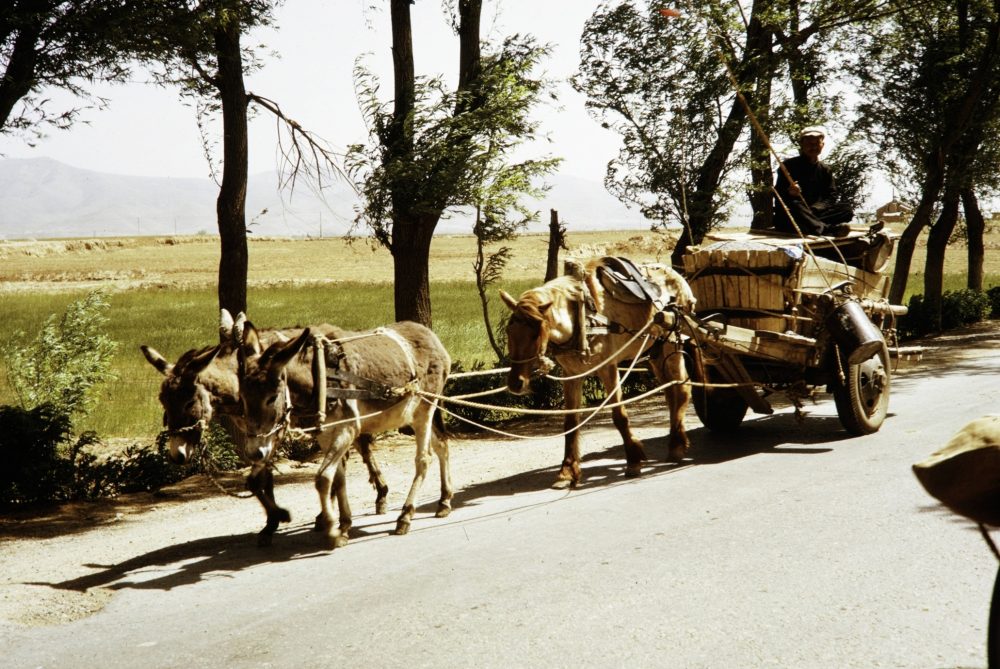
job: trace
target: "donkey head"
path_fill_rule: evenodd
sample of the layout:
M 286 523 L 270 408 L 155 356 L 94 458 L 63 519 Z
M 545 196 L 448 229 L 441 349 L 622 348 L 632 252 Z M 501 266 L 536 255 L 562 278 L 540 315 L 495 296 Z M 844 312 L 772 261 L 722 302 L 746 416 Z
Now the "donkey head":
M 171 364 L 155 349 L 145 345 L 139 347 L 149 363 L 166 377 L 161 385 L 159 398 L 164 410 L 164 425 L 168 434 L 169 458 L 177 464 L 182 464 L 192 457 L 206 427 L 220 407 L 236 405 L 238 398 L 238 384 L 235 372 L 235 350 L 232 342 L 235 332 L 241 336 L 246 317 L 241 312 L 235 320 L 226 309 L 220 311 L 220 345 L 196 350 L 190 350 L 183 354 L 176 364 Z
M 277 439 L 290 419 L 291 401 L 285 368 L 300 352 L 310 337 L 310 331 L 307 327 L 298 337 L 289 341 L 278 341 L 263 351 L 258 332 L 248 320 L 244 329 L 242 343 L 238 351 L 239 365 L 239 392 L 246 423 L 247 438 L 245 455 L 252 463 L 265 462 L 272 456 Z
M 529 392 L 530 378 L 534 371 L 542 366 L 544 353 L 548 344 L 550 325 L 546 315 L 552 304 L 551 302 L 541 303 L 533 294 L 522 295 L 522 299 L 518 301 L 501 289 L 500 294 L 502 300 L 513 312 L 507 324 L 506 330 L 508 353 L 511 365 L 507 380 L 507 391 L 517 395 L 523 395 Z
M 213 397 L 199 380 L 199 375 L 215 360 L 221 349 L 221 345 L 188 351 L 182 355 L 176 364 L 170 364 L 154 349 L 143 344 L 140 349 L 148 361 L 166 377 L 161 384 L 159 398 L 164 410 L 163 422 L 168 435 L 169 457 L 173 463 L 182 464 L 192 456 L 206 426 L 213 416 Z

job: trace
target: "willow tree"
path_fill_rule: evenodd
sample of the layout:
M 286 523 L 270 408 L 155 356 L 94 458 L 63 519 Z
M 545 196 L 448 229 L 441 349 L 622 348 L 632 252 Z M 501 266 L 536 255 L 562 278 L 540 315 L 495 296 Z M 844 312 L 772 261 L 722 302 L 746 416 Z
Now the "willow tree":
M 458 38 L 458 83 L 451 91 L 440 77 L 416 77 L 413 61 L 410 0 L 394 0 L 390 3 L 393 39 L 394 97 L 390 103 L 378 99 L 379 80 L 360 63 L 355 70 L 360 104 L 370 130 L 370 143 L 349 147 L 346 164 L 365 202 L 356 223 L 365 227 L 393 256 L 395 319 L 432 324 L 429 278 L 430 244 L 439 221 L 447 211 L 460 207 L 476 208 L 490 218 L 492 225 L 509 216 L 519 216 L 516 193 L 531 194 L 534 180 L 551 170 L 555 162 L 547 158 L 517 162 L 511 158 L 515 146 L 535 136 L 538 129 L 529 116 L 546 91 L 546 82 L 532 73 L 547 51 L 528 37 L 513 35 L 494 47 L 479 40 L 481 0 L 458 0 L 452 24 Z

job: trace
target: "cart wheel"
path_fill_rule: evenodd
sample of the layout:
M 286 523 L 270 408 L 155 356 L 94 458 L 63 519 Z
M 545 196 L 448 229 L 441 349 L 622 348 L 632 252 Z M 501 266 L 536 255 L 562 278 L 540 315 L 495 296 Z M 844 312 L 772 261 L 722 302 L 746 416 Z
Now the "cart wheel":
M 868 359 L 856 364 L 847 364 L 845 370 L 845 382 L 842 386 L 838 381 L 831 384 L 838 415 L 843 426 L 849 433 L 859 436 L 873 433 L 879 430 L 887 414 L 890 388 L 890 372 L 888 348 L 884 345 L 877 353 Z
M 700 386 L 692 386 L 692 400 L 694 404 L 696 414 L 706 428 L 713 432 L 730 433 L 738 429 L 748 409 L 746 401 L 734 390 L 730 388 L 707 388 Z

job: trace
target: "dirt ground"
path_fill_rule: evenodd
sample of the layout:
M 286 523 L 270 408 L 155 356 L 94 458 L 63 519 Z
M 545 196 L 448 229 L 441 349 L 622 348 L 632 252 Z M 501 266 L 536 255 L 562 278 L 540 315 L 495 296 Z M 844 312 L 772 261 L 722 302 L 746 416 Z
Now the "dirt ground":
M 0 516 L 0 619 L 27 626 L 63 624 L 96 613 L 109 603 L 120 583 L 144 578 L 164 565 L 177 565 L 193 553 L 205 556 L 205 542 L 212 542 L 217 570 L 238 569 L 239 555 L 248 551 L 313 550 L 322 551 L 320 538 L 308 532 L 319 507 L 312 481 L 317 464 L 283 460 L 278 466 L 276 498 L 292 514 L 292 523 L 280 528 L 271 548 L 257 549 L 255 534 L 264 525 L 264 514 L 257 500 L 225 495 L 204 476 L 193 477 L 157 492 L 125 495 L 113 500 L 72 503 L 41 510 Z M 511 495 L 512 491 L 504 479 L 529 472 L 536 474 L 539 489 L 553 484 L 562 455 L 562 438 L 550 437 L 562 431 L 561 418 L 542 418 L 505 428 L 530 439 L 458 434 L 450 442 L 452 478 L 458 507 L 463 489 L 477 488 L 477 494 Z M 390 489 L 388 511 L 380 520 L 379 528 L 391 531 L 413 477 L 413 438 L 395 434 L 378 441 L 374 450 Z M 374 514 L 374 491 L 367 481 L 367 473 L 358 454 L 350 456 L 348 490 L 355 519 Z M 644 433 L 665 437 L 665 409 L 659 401 L 646 401 L 631 411 L 636 427 L 653 427 Z M 419 495 L 413 529 L 435 512 L 440 482 L 436 458 Z M 597 445 L 605 451 L 586 452 L 595 443 L 585 435 L 582 444 L 584 460 L 605 459 L 621 476 L 625 458 L 619 441 L 602 438 Z M 228 492 L 243 494 L 243 473 L 232 472 L 218 481 Z M 588 425 L 588 431 L 612 429 L 607 411 Z M 664 461 L 666 448 L 646 447 L 651 460 Z M 699 424 L 691 414 L 692 426 Z
M 46 509 L 0 516 L 0 619 L 24 626 L 55 625 L 86 617 L 104 608 L 121 585 L 148 578 L 166 564 L 173 568 L 194 556 L 212 555 L 209 571 L 238 571 L 247 551 L 322 551 L 320 539 L 308 531 L 318 508 L 312 478 L 316 464 L 280 462 L 276 493 L 279 503 L 291 510 L 292 523 L 281 527 L 272 547 L 258 550 L 254 535 L 263 525 L 263 513 L 257 501 L 225 495 L 201 475 L 151 494 L 129 494 L 113 500 L 67 504 Z M 527 419 L 506 429 L 527 438 L 518 439 L 492 434 L 479 435 L 457 434 L 451 441 L 451 470 L 456 493 L 456 509 L 461 505 L 462 490 L 475 490 L 477 497 L 513 494 L 510 478 L 517 476 L 523 486 L 526 471 L 535 478 L 540 489 L 553 483 L 562 453 L 560 418 Z M 921 342 L 925 354 L 920 366 L 945 365 L 967 355 L 995 355 L 1000 338 L 1000 322 L 993 321 Z M 411 482 L 413 449 L 411 437 L 396 435 L 378 441 L 375 452 L 390 487 L 389 510 L 376 526 L 390 532 Z M 606 411 L 585 427 L 581 444 L 582 457 L 591 472 L 598 461 L 608 476 L 621 476 L 624 462 L 621 444 L 613 431 Z M 631 407 L 634 428 L 646 444 L 649 467 L 665 460 L 665 408 L 659 400 L 651 399 Z M 374 514 L 374 494 L 358 455 L 350 457 L 348 488 L 355 519 Z M 439 484 L 436 460 L 419 496 L 414 528 L 434 514 Z M 233 472 L 218 482 L 231 493 L 242 492 L 242 474 Z M 686 422 L 690 429 L 701 425 L 690 410 Z

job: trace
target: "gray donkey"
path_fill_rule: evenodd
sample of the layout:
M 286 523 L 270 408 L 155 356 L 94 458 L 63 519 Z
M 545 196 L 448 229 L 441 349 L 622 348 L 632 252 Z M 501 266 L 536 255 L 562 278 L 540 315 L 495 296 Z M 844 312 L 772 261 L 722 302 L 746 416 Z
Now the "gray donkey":
M 235 319 L 223 308 L 220 315 L 220 344 L 187 351 L 172 365 L 158 351 L 144 344 L 140 347 L 147 361 L 165 376 L 160 389 L 159 398 L 164 410 L 164 425 L 168 434 L 169 459 L 176 464 L 182 464 L 192 458 L 200 444 L 203 432 L 211 420 L 221 420 L 242 452 L 247 438 L 242 407 L 239 400 L 239 382 L 237 374 L 237 345 L 233 337 L 242 338 L 246 319 L 242 313 Z M 273 490 L 273 475 L 269 461 L 256 463 L 247 480 L 247 487 L 263 505 L 267 516 L 266 527 L 258 534 L 258 543 L 267 545 L 280 522 L 289 522 L 290 514 L 276 503 Z M 370 480 L 377 492 L 376 513 L 385 513 L 388 488 L 371 450 L 373 436 L 366 433 L 358 436 L 357 447 L 368 469 Z M 267 344 L 289 340 L 303 332 L 301 327 L 279 330 L 262 330 L 258 332 L 259 339 Z M 315 326 L 322 331 L 333 331 L 332 326 Z
M 289 423 L 295 423 L 297 407 L 311 406 L 315 411 L 318 393 L 312 359 L 322 350 L 324 373 L 331 382 L 326 410 L 326 424 L 317 437 L 324 455 L 315 479 L 321 508 L 316 527 L 325 532 L 330 549 L 347 543 L 351 520 L 341 505 L 340 527 L 334 530 L 330 496 L 331 486 L 336 483 L 332 473 L 359 435 L 412 426 L 416 442 L 415 475 L 394 533 L 406 534 L 414 511 L 415 498 L 426 475 L 433 449 L 440 461 L 441 495 L 436 516 L 445 517 L 450 512 L 453 493 L 450 479 L 448 445 L 436 401 L 421 395 L 419 390 L 441 395 L 451 366 L 450 356 L 432 331 L 417 323 L 403 322 L 361 333 L 338 331 L 317 333 L 308 328 L 292 341 L 272 343 L 266 350 L 257 330 L 248 322 L 245 328 L 239 368 L 240 395 L 247 424 L 247 456 L 254 462 L 268 459 L 277 437 Z

